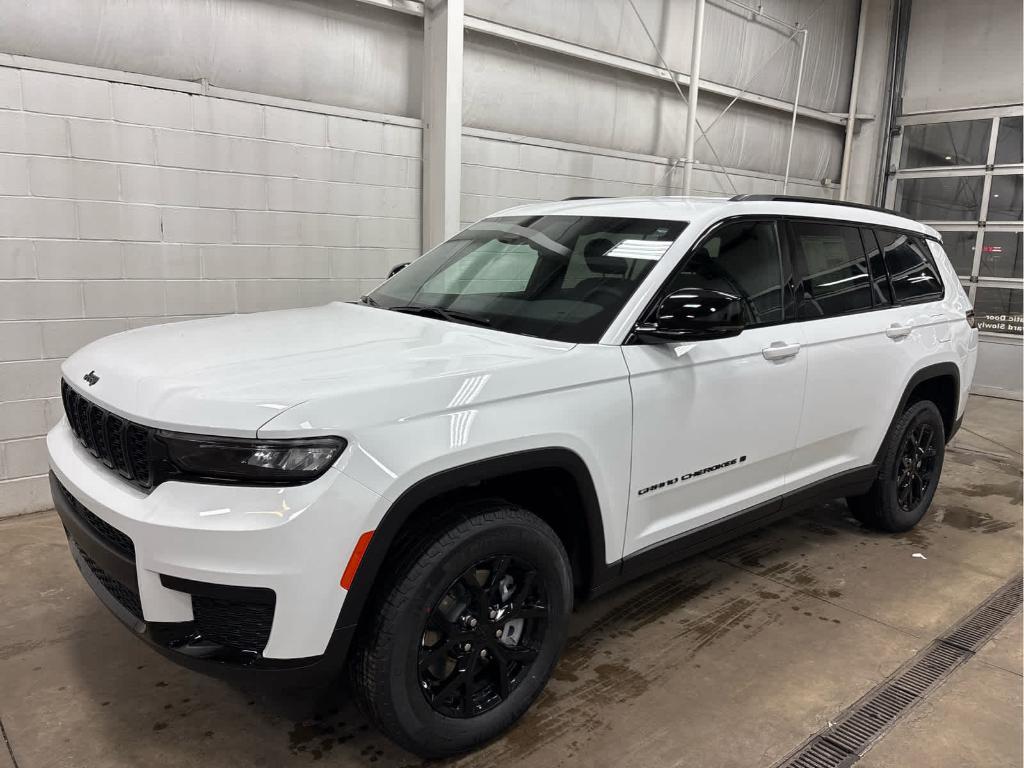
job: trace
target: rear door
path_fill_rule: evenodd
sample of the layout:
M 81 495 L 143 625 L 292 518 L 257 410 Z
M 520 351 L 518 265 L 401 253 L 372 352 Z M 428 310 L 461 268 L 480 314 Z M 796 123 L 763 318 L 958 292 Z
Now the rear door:
M 806 371 L 800 326 L 785 322 L 792 310 L 791 293 L 783 279 L 777 224 L 770 219 L 725 222 L 698 242 L 663 286 L 658 298 L 685 288 L 706 288 L 724 291 L 745 298 L 747 328 L 737 337 L 692 343 L 626 344 L 623 348 L 633 396 L 633 465 L 624 556 L 632 554 L 779 496 L 796 439 Z
M 936 342 L 935 330 L 924 320 L 928 307 L 900 303 L 910 291 L 935 291 L 931 276 L 923 273 L 917 256 L 894 251 L 912 243 L 913 238 L 894 232 L 876 232 L 873 228 L 838 222 L 793 220 L 787 227 L 797 285 L 797 311 L 807 351 L 807 382 L 799 433 L 788 478 L 790 490 L 871 464 L 883 438 L 914 362 L 926 356 L 925 347 Z M 897 296 L 892 292 L 896 285 L 902 286 Z

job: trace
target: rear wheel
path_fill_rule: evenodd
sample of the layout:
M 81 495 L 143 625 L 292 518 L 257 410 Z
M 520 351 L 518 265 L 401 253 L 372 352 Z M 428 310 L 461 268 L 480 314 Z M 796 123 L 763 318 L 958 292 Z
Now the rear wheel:
M 557 535 L 544 522 L 526 510 L 499 500 L 473 502 L 463 507 L 435 534 L 403 554 L 392 581 L 383 589 L 356 641 L 351 669 L 355 691 L 365 711 L 384 733 L 407 749 L 425 757 L 440 757 L 466 751 L 502 733 L 524 713 L 545 685 L 564 644 L 572 598 L 569 560 Z
M 850 509 L 863 524 L 886 531 L 901 532 L 913 528 L 925 514 L 936 491 L 944 459 L 945 433 L 942 416 L 932 401 L 920 401 L 911 405 L 894 424 L 887 437 L 878 477 L 866 494 L 847 499 Z

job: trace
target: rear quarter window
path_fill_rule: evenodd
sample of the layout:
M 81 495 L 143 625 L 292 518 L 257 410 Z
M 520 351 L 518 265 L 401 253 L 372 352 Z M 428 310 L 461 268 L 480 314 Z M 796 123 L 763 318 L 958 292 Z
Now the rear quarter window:
M 896 303 L 910 303 L 940 299 L 945 291 L 938 273 L 923 239 L 910 234 L 888 230 L 876 230 L 878 241 L 883 253 L 884 261 L 889 274 L 894 297 Z

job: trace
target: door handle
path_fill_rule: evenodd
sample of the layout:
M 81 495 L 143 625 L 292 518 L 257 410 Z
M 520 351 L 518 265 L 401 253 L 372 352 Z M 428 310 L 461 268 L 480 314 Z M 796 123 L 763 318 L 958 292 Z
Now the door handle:
M 787 344 L 781 341 L 777 341 L 762 349 L 762 355 L 767 360 L 773 361 L 785 359 L 795 356 L 799 351 L 802 346 L 798 343 Z
M 893 323 L 886 329 L 885 334 L 890 338 L 896 340 L 904 338 L 912 332 L 913 328 L 911 324 L 902 325 L 898 323 Z

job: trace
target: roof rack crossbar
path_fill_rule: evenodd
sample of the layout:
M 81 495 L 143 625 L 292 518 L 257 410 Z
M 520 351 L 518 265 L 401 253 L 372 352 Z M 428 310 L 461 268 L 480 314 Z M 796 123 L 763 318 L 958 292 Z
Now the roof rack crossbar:
M 824 198 L 817 198 L 801 196 L 762 194 L 740 194 L 730 198 L 731 202 L 745 201 L 750 202 L 793 202 L 843 206 L 873 211 L 898 216 L 903 216 L 899 212 L 882 207 L 859 203 L 854 203 Z

